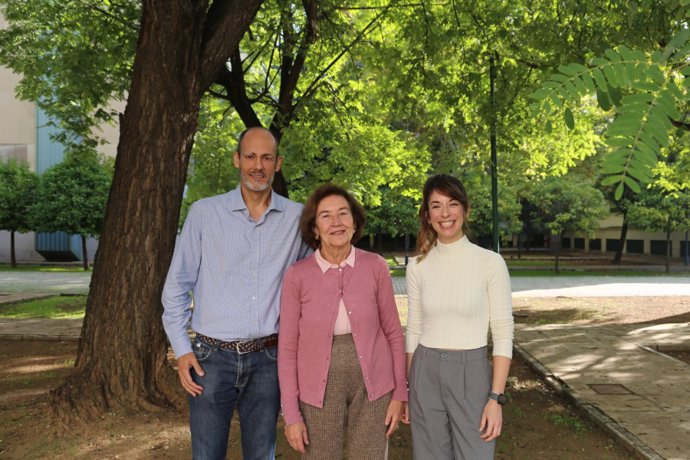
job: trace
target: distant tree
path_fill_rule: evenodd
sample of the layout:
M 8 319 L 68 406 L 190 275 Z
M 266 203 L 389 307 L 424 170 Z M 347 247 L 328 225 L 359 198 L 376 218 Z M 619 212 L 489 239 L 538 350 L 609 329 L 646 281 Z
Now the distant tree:
M 11 242 L 10 246 L 11 258 L 11 266 L 16 269 L 15 232 L 26 232 L 33 229 L 28 210 L 34 201 L 38 182 L 38 176 L 30 170 L 27 164 L 18 162 L 13 158 L 6 161 L 0 161 L 0 229 L 9 231 Z
M 67 155 L 64 161 L 48 169 L 41 177 L 35 202 L 31 209 L 37 230 L 48 232 L 63 231 L 70 234 L 75 234 L 81 236 L 84 271 L 89 269 L 86 242 L 87 237 L 97 237 L 101 231 L 112 174 L 93 152 L 81 153 L 72 152 Z
M 530 217 L 534 227 L 543 230 L 547 235 L 560 237 L 566 231 L 590 234 L 596 229 L 599 223 L 610 211 L 602 193 L 587 180 L 575 175 L 567 175 L 562 177 L 550 177 L 535 186 L 532 190 L 528 199 L 531 206 Z M 556 248 L 555 271 L 559 272 L 559 247 Z
M 400 190 L 392 189 L 385 187 L 381 191 L 381 201 L 379 206 L 371 206 L 367 208 L 367 222 L 365 232 L 369 237 L 371 248 L 375 236 L 379 236 L 378 250 L 381 251 L 380 237 L 383 233 L 395 237 L 401 235 L 408 235 L 415 234 L 418 229 L 418 204 L 420 200 L 416 197 L 407 196 L 402 194 Z
M 628 217 L 631 224 L 642 228 L 648 231 L 655 231 L 664 232 L 666 237 L 666 258 L 665 269 L 666 273 L 670 273 L 670 262 L 671 252 L 670 237 L 672 232 L 690 229 L 690 190 L 686 189 L 674 192 L 668 192 L 658 187 L 650 187 L 640 193 L 640 200 L 628 207 Z

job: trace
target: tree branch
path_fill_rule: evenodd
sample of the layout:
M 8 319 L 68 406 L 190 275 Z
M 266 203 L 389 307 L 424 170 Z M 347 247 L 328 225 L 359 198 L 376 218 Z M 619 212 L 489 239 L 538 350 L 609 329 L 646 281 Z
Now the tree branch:
M 228 58 L 235 50 L 232 44 L 239 42 L 245 30 L 235 26 L 239 23 L 251 23 L 264 0 L 215 0 L 207 11 L 207 19 L 204 30 L 201 48 L 200 83 L 200 92 L 205 92 L 210 86 L 224 71 Z

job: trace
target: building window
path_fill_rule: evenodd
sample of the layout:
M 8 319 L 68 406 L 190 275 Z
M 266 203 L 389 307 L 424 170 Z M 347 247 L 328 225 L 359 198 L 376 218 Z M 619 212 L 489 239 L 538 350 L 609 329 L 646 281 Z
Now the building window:
M 585 249 L 585 239 L 583 238 L 574 238 L 574 248 L 577 249 Z
M 653 255 L 659 255 L 664 256 L 666 255 L 667 241 L 665 240 L 651 240 L 650 245 L 650 253 Z M 671 250 L 672 252 L 672 242 L 669 242 Z
M 619 248 L 619 240 L 617 239 L 606 239 L 606 251 L 609 252 L 616 252 Z
M 562 237 L 561 242 L 561 248 L 568 249 L 572 248 L 571 247 L 571 238 L 567 237 Z
M 589 250 L 597 251 L 601 251 L 602 244 L 602 240 L 599 238 L 595 238 L 597 239 L 590 239 L 589 242 Z
M 630 254 L 643 254 L 644 250 L 644 241 L 642 240 L 627 240 L 626 243 L 626 252 Z

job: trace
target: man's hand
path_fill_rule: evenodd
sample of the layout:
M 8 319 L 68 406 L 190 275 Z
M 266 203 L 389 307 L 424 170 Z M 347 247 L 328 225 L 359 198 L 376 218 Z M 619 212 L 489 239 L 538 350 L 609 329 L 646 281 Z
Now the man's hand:
M 309 444 L 308 435 L 306 426 L 304 422 L 299 422 L 285 427 L 285 435 L 288 442 L 291 447 L 297 451 L 301 453 L 306 453 L 306 448 Z
M 194 352 L 190 352 L 177 358 L 178 370 L 178 375 L 182 386 L 190 395 L 194 397 L 201 394 L 203 390 L 203 387 L 195 383 L 191 377 L 190 368 L 194 368 L 195 372 L 200 376 L 204 376 L 204 372 L 197 359 Z

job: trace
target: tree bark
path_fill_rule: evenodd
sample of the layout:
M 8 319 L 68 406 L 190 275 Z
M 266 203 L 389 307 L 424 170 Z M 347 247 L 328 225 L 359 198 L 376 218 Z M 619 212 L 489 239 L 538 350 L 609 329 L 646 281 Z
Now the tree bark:
M 120 124 L 120 137 L 114 175 L 95 263 L 74 373 L 53 394 L 55 414 L 66 423 L 91 419 L 113 409 L 137 410 L 184 405 L 184 398 L 175 374 L 167 360 L 167 341 L 161 321 L 162 308 L 160 296 L 174 247 L 186 172 L 197 124 L 200 99 L 248 28 L 261 4 L 261 0 L 218 0 L 209 7 L 208 1 L 170 0 L 144 0 L 141 23 L 128 102 Z
M 83 268 L 86 271 L 88 271 L 89 267 L 87 250 L 86 241 L 86 236 L 84 235 L 80 235 L 82 248 L 82 252 Z

